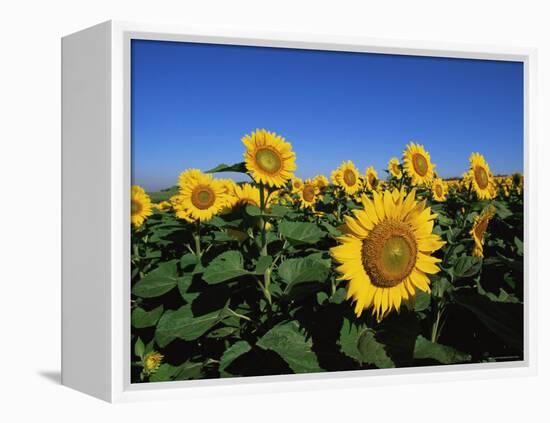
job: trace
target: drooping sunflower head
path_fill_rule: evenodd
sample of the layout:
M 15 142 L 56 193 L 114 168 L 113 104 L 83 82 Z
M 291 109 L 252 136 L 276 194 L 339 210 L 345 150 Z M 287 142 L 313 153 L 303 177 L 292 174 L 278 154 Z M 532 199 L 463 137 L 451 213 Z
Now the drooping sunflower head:
M 160 366 L 164 357 L 163 355 L 156 351 L 152 351 L 145 355 L 143 359 L 143 363 L 144 373 L 148 374 L 148 375 L 152 374 L 156 372 Z
M 292 192 L 297 193 L 299 193 L 303 187 L 304 183 L 301 178 L 294 178 L 291 183 L 292 185 Z
M 431 161 L 429 153 L 424 148 L 422 145 L 410 142 L 407 146 L 403 156 L 403 167 L 405 172 L 411 179 L 412 185 L 429 184 L 433 178 L 435 165 Z
M 397 178 L 401 178 L 402 176 L 402 170 L 401 165 L 398 158 L 394 157 L 392 157 L 388 163 L 388 170 L 392 176 L 396 177 Z
M 259 188 L 247 183 L 236 185 L 235 194 L 237 200 L 236 203 L 236 207 L 249 205 L 253 205 L 259 208 L 261 205 L 260 191 Z M 268 200 L 268 192 L 264 188 L 264 201 Z M 269 198 L 269 204 L 270 202 L 273 197 Z
M 181 207 L 186 209 L 192 219 L 203 221 L 207 221 L 220 212 L 228 203 L 229 197 L 226 190 L 226 185 L 222 182 L 213 178 L 211 174 L 205 174 L 196 169 L 190 169 L 181 173 L 179 180 Z
M 496 194 L 495 184 L 493 176 L 487 163 L 482 155 L 478 153 L 472 153 L 469 159 L 470 161 L 470 169 L 465 178 L 471 185 L 471 186 L 480 200 L 485 200 L 494 198 Z
M 366 187 L 370 190 L 375 190 L 377 185 L 378 179 L 378 175 L 376 171 L 373 166 L 369 166 L 365 171 L 365 177 Z
M 293 172 L 296 168 L 295 159 L 295 154 L 292 150 L 291 144 L 285 141 L 285 139 L 273 132 L 270 132 L 264 129 L 258 129 L 249 135 L 245 135 L 242 140 L 246 148 L 244 156 L 246 167 L 256 182 L 265 184 L 276 187 L 281 187 L 289 180 L 293 177 Z
M 495 206 L 489 205 L 481 214 L 474 217 L 474 222 L 472 227 L 470 233 L 474 242 L 474 247 L 472 253 L 473 256 L 479 257 L 483 257 L 484 236 L 487 230 L 488 225 L 490 221 L 494 216 L 496 212 Z
M 420 202 L 415 199 L 416 191 L 412 190 L 407 196 L 404 190 L 386 191 L 381 194 L 374 192 L 372 201 L 366 195 L 362 196 L 363 209 L 353 210 L 353 216 L 345 216 L 345 235 L 338 238 L 339 245 L 331 249 L 331 256 L 339 265 L 336 270 L 341 274 L 340 279 L 348 280 L 347 299 L 352 298 L 356 301 L 355 308 L 356 315 L 361 316 L 363 310 L 371 308 L 378 321 L 382 319 L 393 310 L 398 311 L 402 303 L 412 304 L 416 296 L 416 288 L 430 293 L 430 280 L 427 275 L 439 272 L 437 264 L 441 260 L 431 255 L 445 244 L 438 235 L 432 233 L 436 216 L 425 204 L 425 200 Z
M 317 196 L 319 192 L 319 188 L 314 180 L 309 179 L 305 181 L 302 189 L 299 193 L 300 201 L 300 208 L 307 208 L 313 210 L 317 200 Z
M 447 197 L 448 189 L 446 182 L 444 181 L 440 178 L 435 178 L 432 182 L 431 190 L 432 194 L 432 198 L 436 201 L 440 202 L 445 201 Z
M 344 161 L 342 164 L 334 174 L 334 179 L 336 180 L 336 184 L 342 188 L 348 195 L 352 195 L 359 191 L 361 187 L 361 182 L 359 173 L 352 161 Z
M 152 204 L 150 198 L 146 193 L 143 188 L 137 185 L 133 185 L 131 188 L 131 221 L 134 226 L 137 227 L 141 226 L 146 219 L 148 217 L 152 215 Z
M 317 186 L 320 191 L 324 191 L 329 186 L 329 182 L 326 176 L 322 175 L 318 175 L 313 178 L 313 180 Z

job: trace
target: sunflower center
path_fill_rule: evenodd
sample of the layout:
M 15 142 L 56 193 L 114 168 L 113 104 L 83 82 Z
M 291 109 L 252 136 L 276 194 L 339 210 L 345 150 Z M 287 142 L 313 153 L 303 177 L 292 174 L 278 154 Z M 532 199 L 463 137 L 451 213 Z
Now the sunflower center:
M 443 195 L 443 190 L 441 186 L 442 185 L 437 184 L 435 187 L 435 191 L 437 195 L 437 196 L 442 197 Z
M 141 202 L 135 201 L 136 200 L 131 200 L 131 213 L 132 215 L 136 215 L 140 213 L 141 212 L 143 208 Z
M 474 170 L 474 174 L 477 184 L 481 189 L 485 189 L 488 185 L 489 181 L 487 172 L 484 168 L 480 166 L 476 166 Z
M 370 278 L 373 285 L 387 288 L 395 286 L 402 282 L 412 271 L 416 262 L 417 250 L 417 244 L 414 234 L 409 226 L 403 222 L 392 220 L 385 220 L 376 226 L 363 241 L 362 252 L 362 259 L 364 268 Z
M 476 235 L 480 240 L 483 239 L 483 238 L 488 226 L 488 220 L 489 219 L 485 218 L 480 222 L 479 222 L 477 226 L 475 227 L 474 231 Z
M 354 172 L 352 170 L 348 169 L 345 169 L 343 173 L 343 179 L 345 183 L 349 186 L 351 186 L 355 185 L 356 181 L 356 177 Z
M 208 186 L 200 185 L 193 190 L 191 197 L 191 201 L 195 207 L 202 210 L 206 209 L 210 207 L 214 204 L 215 200 L 215 194 L 213 190 Z
M 260 148 L 256 153 L 255 158 L 258 166 L 264 171 L 270 174 L 275 174 L 280 170 L 282 166 L 282 162 L 281 158 L 278 153 L 273 150 L 269 148 Z
M 308 184 L 308 185 L 305 186 L 303 190 L 303 194 L 302 194 L 305 201 L 310 202 L 311 202 L 314 200 L 315 196 L 315 190 L 313 186 Z
M 417 173 L 421 176 L 425 176 L 427 174 L 428 170 L 428 163 L 426 159 L 422 154 L 416 153 L 415 155 L 414 153 L 412 160 L 413 166 L 416 172 Z
M 375 180 L 374 175 L 370 174 L 367 177 L 368 181 L 371 186 L 373 185 Z
M 298 189 L 298 187 L 299 189 L 301 185 L 299 181 L 295 181 L 294 183 L 294 187 Z

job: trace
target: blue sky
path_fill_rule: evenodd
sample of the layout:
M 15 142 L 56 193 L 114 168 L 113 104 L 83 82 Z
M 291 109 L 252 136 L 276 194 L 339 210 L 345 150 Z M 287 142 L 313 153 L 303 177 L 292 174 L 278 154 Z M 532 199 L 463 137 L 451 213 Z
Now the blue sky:
M 133 40 L 132 47 L 132 181 L 151 191 L 175 185 L 180 172 L 190 167 L 206 170 L 220 163 L 241 162 L 244 148 L 240 137 L 258 128 L 265 128 L 282 135 L 292 144 L 297 156 L 297 176 L 305 178 L 321 173 L 327 175 L 344 160 L 352 159 L 361 172 L 371 164 L 381 174 L 391 156 L 401 157 L 406 144 L 413 140 L 424 145 L 437 165 L 436 170 L 442 177 L 460 176 L 468 166 L 468 157 L 473 150 L 482 153 L 488 161 L 494 174 L 523 171 L 523 63 L 373 54 Z

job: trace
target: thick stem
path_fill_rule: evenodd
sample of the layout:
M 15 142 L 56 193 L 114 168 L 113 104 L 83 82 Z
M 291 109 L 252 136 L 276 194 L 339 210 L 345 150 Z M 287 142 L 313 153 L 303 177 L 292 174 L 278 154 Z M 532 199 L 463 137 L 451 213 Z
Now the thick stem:
M 270 290 L 270 286 L 271 274 L 272 270 L 270 266 L 265 270 L 264 275 L 264 294 L 270 306 L 272 302 Z
M 266 221 L 263 216 L 259 221 L 261 230 L 261 256 L 267 256 L 267 252 L 266 229 Z M 265 213 L 265 207 L 266 203 L 264 193 L 264 186 L 263 182 L 259 182 L 260 196 L 260 207 L 262 215 L 266 214 Z
M 195 253 L 196 257 L 200 259 L 202 255 L 201 245 L 200 238 L 200 221 L 197 221 L 196 230 L 195 234 L 193 235 L 195 243 Z

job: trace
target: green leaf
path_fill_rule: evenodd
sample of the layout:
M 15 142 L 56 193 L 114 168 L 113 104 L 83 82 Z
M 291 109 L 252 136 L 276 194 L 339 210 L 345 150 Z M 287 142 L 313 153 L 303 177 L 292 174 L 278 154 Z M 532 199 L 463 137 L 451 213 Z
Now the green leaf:
M 290 286 L 305 282 L 324 282 L 328 275 L 329 271 L 322 261 L 309 258 L 292 258 L 284 261 L 279 265 L 278 272 L 279 276 Z
M 268 255 L 269 256 L 260 256 L 256 264 L 255 269 L 255 273 L 258 274 L 264 274 L 268 267 L 270 267 L 272 263 L 273 259 L 272 257 Z
M 462 256 L 456 260 L 453 270 L 453 276 L 455 279 L 464 278 L 468 278 L 473 276 L 479 273 L 481 269 L 482 262 L 481 258 L 477 257 L 469 256 Z
M 166 311 L 156 326 L 155 338 L 158 345 L 163 348 L 177 338 L 187 341 L 191 341 L 196 339 L 203 335 L 210 329 L 226 317 L 225 309 L 220 310 L 200 316 L 194 317 L 192 312 L 191 305 L 186 305 L 175 311 Z
M 346 298 L 347 292 L 346 288 L 340 287 L 335 292 L 330 298 L 330 302 L 334 304 L 341 304 Z
M 321 371 L 316 355 L 312 350 L 312 339 L 306 340 L 305 336 L 300 330 L 296 321 L 290 321 L 274 327 L 270 330 L 257 342 L 257 346 L 267 350 L 271 350 L 275 352 L 284 359 L 292 370 L 296 373 L 305 373 Z
M 180 367 L 171 365 L 166 363 L 160 365 L 156 372 L 151 375 L 149 379 L 152 382 L 158 382 L 174 380 L 176 376 L 180 371 Z
M 217 329 L 215 329 L 210 332 L 206 335 L 209 338 L 224 338 L 229 336 L 233 334 L 238 331 L 238 329 L 234 327 L 228 326 L 224 326 Z
M 197 379 L 202 377 L 202 363 L 186 362 L 178 366 L 175 366 L 165 363 L 160 366 L 155 373 L 151 375 L 150 380 L 152 382 L 169 381 L 173 380 L 190 379 Z
M 383 345 L 376 340 L 374 333 L 371 329 L 364 329 L 359 335 L 357 343 L 360 354 L 361 360 L 366 363 L 374 365 L 379 368 L 392 368 L 396 366 L 387 353 Z
M 323 305 L 328 299 L 329 298 L 327 293 L 322 291 L 318 292 L 317 292 L 316 296 L 317 304 L 319 305 Z
M 457 350 L 449 346 L 431 342 L 419 334 L 415 344 L 414 357 L 416 359 L 430 359 L 435 360 L 443 364 L 448 364 L 469 362 L 471 359 L 470 355 Z
M 227 349 L 225 351 L 220 359 L 219 368 L 220 373 L 225 373 L 226 368 L 237 358 L 251 350 L 251 347 L 249 343 L 243 340 L 241 340 L 232 345 Z
M 242 254 L 238 251 L 230 250 L 232 251 L 227 251 L 221 254 L 211 261 L 211 262 L 206 268 L 203 275 L 203 279 L 210 284 L 217 284 L 241 276 L 251 273 L 243 268 L 243 259 Z
M 205 377 L 202 373 L 203 363 L 197 363 L 189 361 L 180 366 L 180 372 L 176 375 L 175 380 L 183 380 L 202 379 Z
M 424 311 L 430 307 L 431 300 L 431 296 L 423 291 L 417 290 L 415 303 L 414 308 L 415 311 L 418 312 Z
M 523 241 L 516 237 L 514 237 L 514 243 L 516 247 L 518 255 L 523 256 Z
M 282 221 L 279 226 L 279 232 L 283 237 L 292 242 L 297 243 L 313 244 L 319 241 L 325 234 L 316 224 L 307 222 L 300 222 Z
M 166 293 L 175 287 L 178 281 L 177 268 L 177 260 L 174 260 L 161 264 L 154 270 L 150 272 L 133 286 L 132 293 L 138 297 L 147 298 L 157 297 Z
M 194 254 L 188 253 L 181 257 L 180 262 L 181 269 L 185 271 L 188 267 L 192 266 L 197 264 L 197 258 Z
M 263 214 L 260 208 L 254 205 L 247 205 L 245 209 L 246 212 L 249 216 L 254 217 L 278 218 L 284 217 L 289 211 L 289 209 L 283 206 L 278 205 L 274 205 L 268 210 L 266 210 Z
M 163 304 L 150 311 L 146 311 L 139 307 L 135 308 L 132 312 L 131 318 L 132 326 L 139 329 L 144 328 L 150 327 L 155 325 L 161 316 L 164 310 Z
M 361 355 L 358 348 L 359 328 L 348 319 L 344 318 L 341 330 L 340 331 L 339 342 L 342 352 L 349 357 L 353 358 L 357 361 L 361 362 Z
M 247 173 L 245 162 L 241 162 L 234 164 L 230 165 L 224 164 L 223 163 L 211 169 L 206 171 L 205 173 L 215 173 L 228 172 Z
M 135 355 L 143 359 L 144 354 L 145 350 L 145 346 L 142 340 L 138 337 L 134 347 L 134 351 Z
M 193 281 L 193 274 L 189 274 L 182 277 L 178 280 L 178 289 L 183 299 L 188 303 L 192 303 L 194 299 L 199 296 L 199 292 L 189 292 L 189 289 Z
M 499 201 L 495 201 L 492 203 L 496 210 L 496 214 L 502 219 L 505 219 L 513 215 L 513 214 L 505 203 Z

